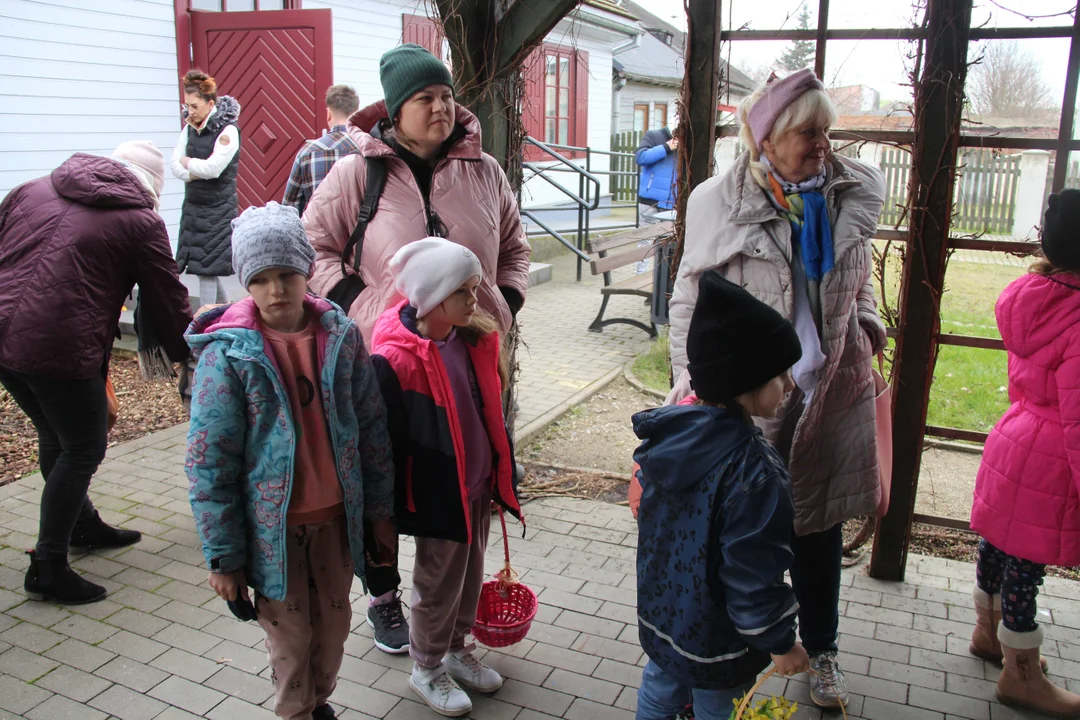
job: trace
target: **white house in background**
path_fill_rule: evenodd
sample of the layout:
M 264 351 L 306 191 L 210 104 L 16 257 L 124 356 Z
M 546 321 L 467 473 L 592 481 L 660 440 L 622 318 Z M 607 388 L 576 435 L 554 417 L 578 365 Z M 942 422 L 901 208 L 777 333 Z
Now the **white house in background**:
M 107 155 L 122 140 L 150 139 L 169 157 L 181 129 L 179 75 L 196 66 L 216 77 L 221 92 L 237 97 L 241 103 L 242 160 L 238 184 L 241 206 L 280 199 L 292 160 L 303 140 L 324 132 L 326 87 L 336 82 L 355 86 L 363 105 L 383 97 L 377 72 L 380 55 L 404 41 L 416 42 L 442 54 L 444 48 L 424 0 L 98 0 L 92 4 L 83 0 L 0 0 L 0 77 L 6 97 L 0 115 L 0 198 L 20 183 L 48 173 L 76 151 Z M 532 61 L 525 118 L 531 134 L 560 143 L 609 149 L 613 51 L 641 32 L 634 19 L 609 0 L 589 0 L 570 13 L 550 34 Z M 160 207 L 174 243 L 183 193 L 182 184 L 169 175 Z M 526 187 L 525 201 L 539 204 L 558 201 L 558 192 L 534 179 Z M 594 168 L 607 168 L 606 157 L 593 158 Z
M 614 63 L 611 133 L 628 131 L 641 132 L 652 129 L 658 129 L 672 124 L 684 76 L 685 33 L 631 0 L 619 0 L 619 7 L 638 19 L 640 28 L 645 31 L 634 45 L 616 51 Z M 754 82 L 743 73 L 722 60 L 721 64 L 726 84 L 720 89 L 720 109 L 730 111 L 753 90 Z

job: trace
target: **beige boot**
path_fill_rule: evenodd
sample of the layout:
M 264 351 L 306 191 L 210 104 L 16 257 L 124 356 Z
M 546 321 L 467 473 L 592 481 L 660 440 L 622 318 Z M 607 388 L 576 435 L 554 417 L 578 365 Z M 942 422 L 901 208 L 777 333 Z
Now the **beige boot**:
M 998 625 L 1001 620 L 1001 598 L 1000 593 L 990 595 L 983 591 L 976 585 L 973 590 L 973 596 L 976 612 L 976 624 L 969 647 L 969 652 L 974 656 L 1000 666 L 1003 660 L 1001 646 L 997 636 Z M 1048 670 L 1048 663 L 1045 657 L 1040 657 L 1040 665 L 1045 674 Z
M 1004 656 L 1004 668 L 998 681 L 996 695 L 999 702 L 1010 707 L 1033 709 L 1055 718 L 1080 719 L 1080 696 L 1053 685 L 1043 673 L 1039 663 L 1039 649 L 1043 640 L 1043 632 L 1041 628 L 1025 633 L 1010 631 L 1001 624 L 998 629 L 998 636 Z
M 1002 650 L 997 638 L 997 626 L 1000 614 L 1000 594 L 990 595 L 975 585 L 973 592 L 973 597 L 976 613 L 976 624 L 968 651 L 976 657 L 998 664 L 1002 663 Z

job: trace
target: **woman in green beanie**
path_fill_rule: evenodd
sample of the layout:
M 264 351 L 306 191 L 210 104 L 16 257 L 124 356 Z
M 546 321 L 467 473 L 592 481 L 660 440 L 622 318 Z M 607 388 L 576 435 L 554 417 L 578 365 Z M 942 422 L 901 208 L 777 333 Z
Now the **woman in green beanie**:
M 360 256 L 359 275 L 365 287 L 346 311 L 357 323 L 369 347 L 374 324 L 383 311 L 400 301 L 388 265 L 400 247 L 429 236 L 442 237 L 467 247 L 479 258 L 483 272 L 477 292 L 479 305 L 496 319 L 504 338 L 524 300 L 528 285 L 530 249 L 520 220 L 516 199 L 499 164 L 482 150 L 479 119 L 455 102 L 453 80 L 447 67 L 423 47 L 409 43 L 386 52 L 380 60 L 380 76 L 385 99 L 360 110 L 350 118 L 348 131 L 360 151 L 338 161 L 316 191 L 302 216 L 308 237 L 317 253 L 314 273 L 308 284 L 312 291 L 325 296 L 343 279 L 342 267 L 352 275 L 354 255 L 342 256 L 355 225 L 364 195 L 368 158 L 383 158 L 387 177 L 377 210 L 367 227 Z M 398 589 L 399 581 L 396 563 L 389 567 L 367 567 L 367 577 L 372 600 L 367 614 L 376 645 L 385 652 L 409 652 L 409 627 L 401 611 Z M 449 675 L 424 674 L 424 699 L 441 714 L 468 712 L 468 699 Z

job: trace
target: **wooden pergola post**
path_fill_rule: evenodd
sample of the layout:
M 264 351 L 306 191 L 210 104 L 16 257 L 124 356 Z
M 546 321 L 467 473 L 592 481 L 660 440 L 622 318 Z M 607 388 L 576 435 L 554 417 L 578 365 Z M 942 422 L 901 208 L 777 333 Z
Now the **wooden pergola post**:
M 904 578 L 926 427 L 926 417 L 940 331 L 940 303 L 944 282 L 960 134 L 972 7 L 972 0 L 929 0 L 927 11 L 927 37 L 924 67 L 915 89 L 915 138 L 913 146 L 913 174 L 909 190 L 910 224 L 900 297 L 901 312 L 894 370 L 895 389 L 893 435 L 894 451 L 892 492 L 889 510 L 877 527 L 869 575 L 881 579 L 899 581 Z
M 678 166 L 678 191 L 676 206 L 675 250 L 670 269 L 673 288 L 684 241 L 683 228 L 687 199 L 695 187 L 710 177 L 713 172 L 720 75 L 720 44 L 722 0 L 688 0 L 688 27 L 684 77 L 681 101 L 682 111 L 676 135 L 680 143 Z

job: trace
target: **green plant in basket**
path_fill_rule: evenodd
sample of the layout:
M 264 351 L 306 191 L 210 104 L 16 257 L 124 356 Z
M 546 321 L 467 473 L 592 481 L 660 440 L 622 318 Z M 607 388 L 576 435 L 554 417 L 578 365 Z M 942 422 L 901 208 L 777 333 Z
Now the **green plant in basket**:
M 740 717 L 739 709 L 753 691 L 752 690 L 734 703 L 735 707 L 728 720 L 791 720 L 799 705 L 787 700 L 786 698 L 773 696 L 767 699 L 763 699 L 752 705 L 748 703 Z

